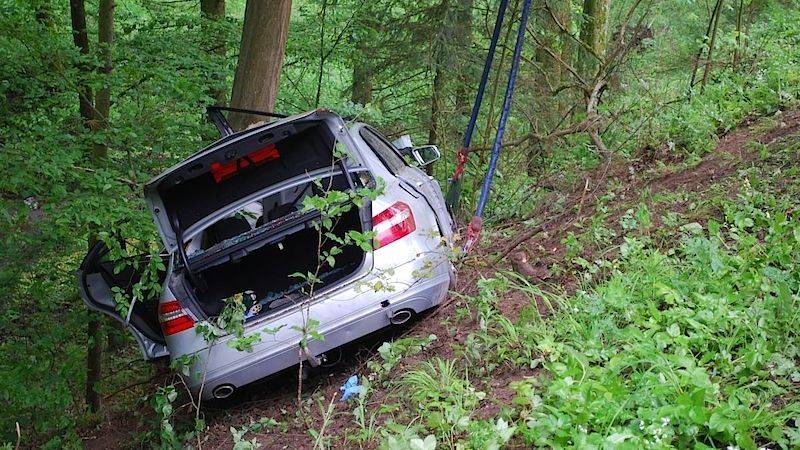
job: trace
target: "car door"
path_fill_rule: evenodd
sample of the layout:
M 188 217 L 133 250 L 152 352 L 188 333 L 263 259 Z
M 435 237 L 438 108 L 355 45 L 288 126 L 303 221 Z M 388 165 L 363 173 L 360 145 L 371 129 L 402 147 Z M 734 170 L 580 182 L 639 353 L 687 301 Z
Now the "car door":
M 453 221 L 446 207 L 442 191 L 437 181 L 419 168 L 405 163 L 398 149 L 376 130 L 368 126 L 364 126 L 360 131 L 360 135 L 394 173 L 399 178 L 404 181 L 419 194 L 423 196 L 435 214 L 443 236 L 448 237 L 452 235 L 454 226 Z
M 107 315 L 124 324 L 134 337 L 142 350 L 145 359 L 154 359 L 169 355 L 158 319 L 158 299 L 136 299 L 128 317 L 124 317 L 117 311 L 112 288 L 117 287 L 127 292 L 130 299 L 132 287 L 139 281 L 141 275 L 130 262 L 115 274 L 115 267 L 120 266 L 119 261 L 113 261 L 108 258 L 109 249 L 104 242 L 98 242 L 90 250 L 84 259 L 77 273 L 79 288 L 84 301 L 90 309 Z M 140 261 L 139 267 L 144 267 L 148 261 L 149 255 L 131 257 Z M 165 264 L 168 257 L 164 255 Z M 163 283 L 164 272 L 161 280 Z

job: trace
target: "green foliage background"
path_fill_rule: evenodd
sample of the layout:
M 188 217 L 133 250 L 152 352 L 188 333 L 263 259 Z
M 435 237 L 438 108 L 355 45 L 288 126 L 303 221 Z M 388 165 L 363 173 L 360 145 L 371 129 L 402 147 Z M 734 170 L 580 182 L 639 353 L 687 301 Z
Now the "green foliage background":
M 204 23 L 196 1 L 117 0 L 114 69 L 109 77 L 76 69 L 82 63 L 99 67 L 96 40 L 97 1 L 86 1 L 92 53 L 82 57 L 72 43 L 67 2 L 0 0 L 0 294 L 0 441 L 15 441 L 14 423 L 19 421 L 27 442 L 47 443 L 51 448 L 79 443 L 75 430 L 86 422 L 83 400 L 87 313 L 76 291 L 74 272 L 86 249 L 89 229 L 127 237 L 139 250 L 156 248 L 158 240 L 141 196 L 141 186 L 148 179 L 215 139 L 216 133 L 202 117 L 211 87 L 230 91 L 244 12 L 244 0 L 227 1 L 227 15 L 223 23 Z M 471 102 L 492 24 L 495 1 L 475 0 L 472 11 L 473 34 L 467 37 L 433 1 L 328 1 L 323 30 L 321 0 L 295 1 L 277 111 L 293 113 L 324 106 L 355 119 L 372 122 L 392 135 L 408 133 L 419 143 L 427 141 L 431 118 L 431 83 L 437 67 L 447 73 L 441 145 L 444 157 L 434 170 L 442 185 L 451 170 L 466 116 L 458 97 L 465 89 Z M 600 107 L 612 119 L 601 132 L 606 144 L 616 155 L 629 156 L 644 148 L 665 146 L 692 161 L 712 149 L 719 134 L 733 128 L 748 114 L 770 114 L 800 97 L 800 16 L 797 1 L 757 0 L 745 2 L 752 11 L 742 66 L 719 63 L 704 94 L 686 98 L 690 63 L 701 41 L 710 5 L 698 0 L 664 0 L 648 4 L 645 24 L 655 33 L 626 59 Z M 643 250 L 618 269 L 651 278 L 684 297 L 694 289 L 719 289 L 753 274 L 738 267 L 746 263 L 770 284 L 767 293 L 749 285 L 768 304 L 752 314 L 775 315 L 784 285 L 796 294 L 796 266 L 791 256 L 777 254 L 797 245 L 785 230 L 775 233 L 775 247 L 758 256 L 718 251 L 720 234 L 687 241 L 675 257 Z M 601 163 L 587 137 L 576 133 L 538 149 L 524 145 L 509 148 L 503 158 L 487 216 L 490 223 L 527 217 L 548 192 L 546 180 L 555 176 L 564 186 L 577 182 L 580 173 Z M 633 339 L 644 353 L 647 345 L 699 345 L 683 334 L 691 323 L 662 311 L 658 325 L 678 324 L 678 333 L 641 336 L 641 329 L 628 337 L 626 324 L 597 320 L 604 308 L 612 307 L 627 279 L 615 277 L 577 300 L 594 308 L 573 320 L 584 320 L 587 333 L 602 327 L 621 339 Z M 576 103 L 576 93 L 543 94 L 538 88 L 535 47 L 526 47 L 515 106 L 506 136 L 509 143 L 549 123 L 545 113 L 559 104 Z M 155 368 L 140 363 L 137 351 L 130 342 L 106 355 L 103 393 L 112 394 L 109 408 L 144 409 L 138 400 L 146 388 L 118 389 L 153 376 Z M 81 83 L 112 88 L 111 128 L 91 134 L 80 123 L 76 90 Z M 736 391 L 737 403 L 719 404 L 710 413 L 716 420 L 709 433 L 738 442 L 753 438 L 738 425 L 748 413 L 741 408 L 773 387 L 762 392 Z M 352 67 L 361 64 L 373 66 L 374 100 L 365 106 L 351 102 Z M 590 358 L 594 368 L 584 375 L 608 382 L 601 354 L 572 356 L 550 368 L 556 378 L 565 378 Z M 484 166 L 486 152 L 476 152 L 467 170 L 463 213 L 468 215 Z M 576 388 L 553 383 L 542 399 L 577 424 L 568 400 Z M 735 45 L 733 4 L 726 4 L 717 56 L 729 61 Z M 546 422 L 536 422 L 522 431 L 527 442 L 553 446 L 561 437 L 548 431 Z M 563 346 L 583 346 L 587 337 L 559 326 L 550 331 L 565 355 L 574 353 Z M 697 402 L 710 402 L 711 390 L 664 393 L 690 409 Z M 485 146 L 493 135 L 493 111 L 484 107 L 475 142 Z M 220 56 L 210 51 L 205 26 L 217 27 L 226 38 L 227 54 Z M 98 166 L 84 156 L 97 141 L 109 146 L 109 160 Z M 568 28 L 575 33 L 583 21 L 579 3 L 570 2 Z M 631 1 L 612 2 L 612 31 Z M 712 255 L 719 266 L 729 280 L 722 281 L 701 262 Z M 760 435 L 768 437 L 782 415 L 757 424 Z M 662 301 L 664 295 L 641 291 L 643 309 Z M 708 380 L 695 369 L 682 383 L 694 386 Z M 772 333 L 790 333 L 789 324 L 774 319 Z M 372 52 L 366 56 L 355 50 L 358 40 L 370 42 Z M 733 372 L 731 386 L 738 390 L 747 374 Z M 548 31 L 534 22 L 529 33 L 545 39 Z M 721 349 L 703 346 L 698 350 L 716 359 Z M 506 76 L 507 59 L 495 69 L 493 78 Z M 623 381 L 607 387 L 612 403 Z M 325 56 L 321 86 L 317 83 L 320 55 Z M 656 424 L 661 411 L 654 407 L 646 419 Z M 638 263 L 655 265 L 656 272 L 639 272 Z M 776 264 L 786 280 L 774 280 Z M 618 307 L 639 314 L 627 301 Z M 634 404 L 622 404 L 620 411 L 627 415 Z M 776 358 L 776 353 L 757 353 L 758 358 Z M 779 224 L 766 220 L 763 225 L 771 230 Z M 752 342 L 767 345 L 761 333 Z M 693 284 L 669 282 L 689 277 Z M 680 440 L 688 430 L 674 430 Z M 534 161 L 533 174 L 523 169 Z M 740 370 L 765 370 L 748 366 Z

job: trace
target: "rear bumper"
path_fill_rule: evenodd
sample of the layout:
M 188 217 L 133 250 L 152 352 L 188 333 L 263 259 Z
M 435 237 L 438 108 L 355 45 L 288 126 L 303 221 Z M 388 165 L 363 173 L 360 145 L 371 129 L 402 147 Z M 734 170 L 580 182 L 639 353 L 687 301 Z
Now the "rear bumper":
M 386 297 L 384 302 L 378 301 L 371 307 L 361 311 L 354 311 L 352 315 L 344 317 L 333 325 L 319 331 L 324 337 L 323 341 L 311 341 L 308 345 L 310 354 L 318 355 L 353 341 L 390 325 L 390 318 L 398 311 L 409 308 L 418 314 L 442 302 L 454 278 L 453 272 L 449 271 L 427 279 L 422 280 L 400 294 Z M 249 353 L 246 357 L 233 364 L 225 365 L 213 358 L 208 361 L 206 379 L 203 386 L 202 399 L 212 399 L 216 386 L 229 385 L 237 388 L 298 364 L 299 358 L 299 348 L 297 342 L 287 342 L 282 345 L 273 346 L 265 351 Z M 201 380 L 197 380 L 189 386 L 195 394 L 199 393 Z M 202 368 L 205 363 L 199 360 L 197 368 Z M 221 341 L 214 346 L 226 346 Z M 210 353 L 200 352 L 202 358 Z M 276 320 L 275 326 L 280 325 Z

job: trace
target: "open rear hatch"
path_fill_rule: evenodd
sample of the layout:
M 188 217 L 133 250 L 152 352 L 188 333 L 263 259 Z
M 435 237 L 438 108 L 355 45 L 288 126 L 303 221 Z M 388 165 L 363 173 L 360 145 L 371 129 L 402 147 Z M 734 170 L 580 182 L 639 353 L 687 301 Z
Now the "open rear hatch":
M 179 254 L 180 262 L 170 286 L 178 296 L 184 291 L 206 315 L 219 314 L 226 298 L 240 295 L 246 298 L 246 305 L 257 312 L 272 310 L 309 290 L 293 274 L 319 271 L 321 280 L 313 291 L 337 283 L 355 272 L 364 260 L 364 252 L 357 247 L 345 248 L 334 266 L 318 267 L 319 242 L 312 222 L 319 218 L 319 212 L 301 210 L 302 200 L 306 195 L 319 195 L 320 185 L 340 191 L 364 185 L 373 178 L 355 159 L 359 158 L 354 148 L 344 157 L 337 151 L 336 133 L 345 128 L 342 119 L 332 113 L 312 112 L 225 137 L 149 182 L 144 189 L 159 231 L 168 249 Z M 371 210 L 368 202 L 363 208 L 354 208 L 338 219 L 335 234 L 341 234 L 351 230 L 363 231 L 371 227 Z
M 173 251 L 178 248 L 179 236 L 203 220 L 211 217 L 237 202 L 283 181 L 305 174 L 335 166 L 337 162 L 334 155 L 336 139 L 331 128 L 333 124 L 316 111 L 302 116 L 296 116 L 225 137 L 168 170 L 146 184 L 145 193 L 161 236 L 168 250 Z

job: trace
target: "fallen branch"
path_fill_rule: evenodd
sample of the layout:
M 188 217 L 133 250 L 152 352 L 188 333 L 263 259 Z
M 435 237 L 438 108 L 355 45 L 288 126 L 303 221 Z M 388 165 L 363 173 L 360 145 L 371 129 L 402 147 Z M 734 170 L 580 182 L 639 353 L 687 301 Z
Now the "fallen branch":
M 138 188 L 138 183 L 135 182 L 129 179 L 124 178 L 120 177 L 115 177 L 114 179 L 119 182 L 127 185 L 133 188 Z M 83 171 L 89 173 L 96 173 L 98 170 L 90 168 L 74 165 L 69 166 L 74 169 Z

